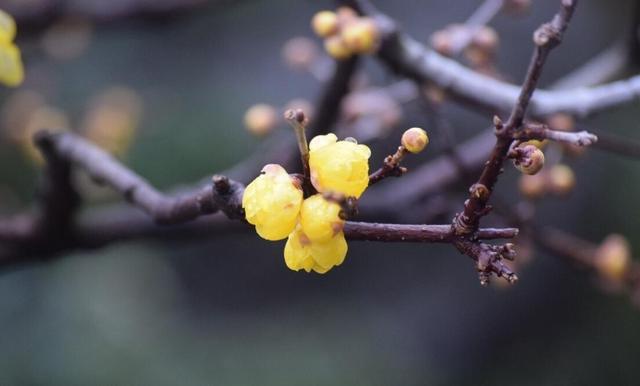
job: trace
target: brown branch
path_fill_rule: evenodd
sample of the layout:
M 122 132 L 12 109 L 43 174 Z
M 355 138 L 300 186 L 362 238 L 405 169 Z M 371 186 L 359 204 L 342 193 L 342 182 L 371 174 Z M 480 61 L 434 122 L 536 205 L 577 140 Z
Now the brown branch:
M 383 162 L 383 166 L 376 170 L 376 171 L 369 175 L 369 186 L 373 185 L 382 180 L 388 177 L 399 177 L 406 173 L 407 169 L 400 166 L 401 161 L 408 152 L 404 146 L 399 146 L 396 152 L 392 155 L 386 156 Z
M 186 223 L 220 210 L 230 219 L 245 219 L 241 204 L 244 186 L 223 176 L 214 176 L 212 185 L 195 192 L 175 196 L 168 196 L 158 191 L 142 178 L 99 148 L 74 134 L 68 133 L 51 134 L 44 132 L 38 134 L 38 142 L 45 153 L 46 159 L 55 162 L 46 169 L 55 191 L 61 191 L 51 199 L 64 200 L 70 193 L 64 186 L 68 178 L 57 180 L 61 177 L 67 177 L 72 166 L 85 171 L 97 182 L 104 183 L 123 195 L 133 205 L 141 209 L 159 225 L 174 225 Z M 109 226 L 99 220 L 89 224 L 71 224 L 74 212 L 65 210 L 64 217 L 69 224 L 62 233 L 55 232 L 42 238 L 38 228 L 27 226 L 29 221 L 18 220 L 0 221 L 0 240 L 11 247 L 9 253 L 0 254 L 0 266 L 31 262 L 63 251 L 106 244 L 119 238 L 128 238 L 126 231 L 140 235 L 140 229 L 121 222 L 111 222 Z M 432 225 L 374 224 L 346 222 L 345 233 L 349 238 L 360 240 L 388 241 L 452 242 L 452 229 L 448 226 Z M 490 239 L 499 238 L 513 238 L 517 233 L 517 229 L 483 229 L 478 232 L 478 237 Z M 60 165 L 66 165 L 62 176 L 54 170 Z M 152 225 L 148 220 L 144 226 L 151 229 Z M 41 215 L 52 215 L 46 209 Z M 61 186 L 54 185 L 61 182 Z
M 348 239 L 353 240 L 394 242 L 419 242 L 452 243 L 455 239 L 455 235 L 452 231 L 450 225 L 424 225 L 402 224 L 388 224 L 357 222 L 346 222 L 344 229 L 345 235 Z M 516 237 L 518 233 L 518 228 L 504 228 L 496 229 L 490 228 L 480 229 L 477 236 L 481 239 L 510 239 Z
M 577 4 L 577 0 L 562 0 L 560 10 L 554 17 L 551 22 L 543 24 L 534 34 L 535 48 L 530 63 L 520 94 L 507 122 L 503 124 L 498 117 L 494 118 L 497 140 L 488 161 L 487 161 L 477 182 L 471 186 L 469 198 L 465 201 L 463 212 L 455 217 L 453 224 L 455 231 L 460 235 L 470 235 L 478 229 L 480 218 L 487 214 L 490 209 L 487 205 L 506 159 L 515 134 L 520 130 L 532 96 L 547 58 L 551 50 L 561 42 L 563 34 L 566 29 Z
M 418 199 L 445 189 L 458 181 L 461 168 L 470 172 L 478 170 L 483 161 L 489 157 L 494 141 L 494 137 L 490 130 L 486 130 L 455 147 L 454 151 L 457 156 L 457 161 L 448 155 L 443 155 L 421 166 L 411 170 L 401 181 L 392 181 L 370 193 L 367 198 L 367 205 L 378 208 L 384 203 L 392 200 L 409 204 Z M 640 158 L 640 142 L 617 136 L 607 132 L 597 132 L 599 139 L 594 148 L 612 152 L 635 158 Z M 592 72 L 585 69 L 595 66 L 594 62 L 590 61 L 554 82 L 551 88 L 557 88 L 566 83 L 582 87 L 594 85 L 609 78 L 586 76 Z M 402 97 L 408 100 L 416 99 L 419 94 L 418 86 L 413 81 L 406 80 L 395 83 L 402 89 Z M 597 64 L 599 55 L 592 59 Z
M 387 66 L 395 72 L 421 83 L 431 82 L 440 87 L 459 100 L 492 111 L 509 111 L 516 105 L 520 94 L 520 87 L 490 77 L 474 71 L 429 49 L 406 34 L 398 30 L 393 20 L 377 10 L 364 0 L 359 0 L 355 2 L 371 16 L 375 17 L 386 32 L 378 56 Z M 579 88 L 567 90 L 537 90 L 530 103 L 530 113 L 535 116 L 544 116 L 559 112 L 564 112 L 579 116 L 585 116 L 601 110 L 636 100 L 640 94 L 640 75 L 590 88 Z
M 521 130 L 514 134 L 514 138 L 520 141 L 535 140 L 544 140 L 546 139 L 558 142 L 579 146 L 589 146 L 594 144 L 598 141 L 598 137 L 595 135 L 586 131 L 571 132 L 555 130 L 550 129 L 547 125 L 541 124 L 527 123 Z
M 96 182 L 106 184 L 121 194 L 125 199 L 143 210 L 153 218 L 155 222 L 168 224 L 183 222 L 194 219 L 200 216 L 214 213 L 218 208 L 214 203 L 214 197 L 217 193 L 210 185 L 195 191 L 174 197 L 168 197 L 158 191 L 145 180 L 120 163 L 101 149 L 78 136 L 69 133 L 53 134 L 41 133 L 40 138 L 46 138 L 51 143 L 52 151 L 75 166 L 85 170 Z

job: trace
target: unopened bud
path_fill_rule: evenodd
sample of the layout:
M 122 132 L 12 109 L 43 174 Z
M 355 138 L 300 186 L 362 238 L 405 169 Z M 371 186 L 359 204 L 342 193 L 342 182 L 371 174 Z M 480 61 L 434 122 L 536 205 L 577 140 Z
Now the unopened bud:
M 244 116 L 244 123 L 246 128 L 254 135 L 263 136 L 267 134 L 273 130 L 277 124 L 278 120 L 278 115 L 275 108 L 266 104 L 256 104 L 247 110 Z
M 573 170 L 569 166 L 562 164 L 557 164 L 552 167 L 549 171 L 548 180 L 549 187 L 551 191 L 558 195 L 565 195 L 571 192 L 575 185 L 575 176 Z
M 337 33 L 339 26 L 338 17 L 335 12 L 329 11 L 320 11 L 313 16 L 311 24 L 314 31 L 318 36 L 323 37 L 327 37 L 333 35 Z
M 474 33 L 470 44 L 477 48 L 487 52 L 494 53 L 497 49 L 499 42 L 499 38 L 497 32 L 491 27 L 487 26 L 483 26 Z
M 544 149 L 546 146 L 548 142 L 548 140 L 546 139 L 542 140 L 538 140 L 532 139 L 534 140 L 529 140 L 523 143 L 523 145 L 532 145 L 540 149 Z
M 310 68 L 318 56 L 318 48 L 315 42 L 308 38 L 304 37 L 296 37 L 287 41 L 283 47 L 282 54 L 285 63 L 294 69 L 301 70 L 306 70 Z
M 494 60 L 495 54 L 497 50 L 499 38 L 496 32 L 490 27 L 481 27 L 477 32 L 475 32 L 469 45 L 465 48 L 464 53 L 465 58 L 469 61 L 470 65 L 477 68 L 485 68 L 491 65 Z
M 631 258 L 631 253 L 629 243 L 623 236 L 617 234 L 613 234 L 606 237 L 595 253 L 595 265 L 599 273 L 606 278 L 616 281 L 623 279 L 628 269 Z
M 329 55 L 335 59 L 339 60 L 343 60 L 349 58 L 352 54 L 352 52 L 346 44 L 342 36 L 336 35 L 326 38 L 325 40 L 324 45 L 326 51 Z
M 514 166 L 524 174 L 533 175 L 539 172 L 543 168 L 545 159 L 544 154 L 540 149 L 532 145 L 525 145 L 516 149 L 516 155 L 514 159 Z
M 529 199 L 535 199 L 539 198 L 545 194 L 546 190 L 546 184 L 545 177 L 542 173 L 532 175 L 522 175 L 519 180 L 519 189 L 522 195 Z
M 355 10 L 346 6 L 342 6 L 337 8 L 336 12 L 338 20 L 339 26 L 344 26 L 358 19 L 358 15 Z
M 430 38 L 430 44 L 433 49 L 437 52 L 445 56 L 451 57 L 454 53 L 454 44 L 453 40 L 452 35 L 447 29 L 435 31 Z
M 352 52 L 360 54 L 365 54 L 373 52 L 376 49 L 379 35 L 377 26 L 373 20 L 369 18 L 363 17 L 343 27 L 341 34 L 344 41 L 347 46 Z
M 312 120 L 314 107 L 311 102 L 305 99 L 301 98 L 298 98 L 288 101 L 284 108 L 284 111 L 291 110 L 302 110 L 304 113 L 307 120 Z
M 404 132 L 401 138 L 401 144 L 410 152 L 416 154 L 421 152 L 429 143 L 429 139 L 426 131 L 420 128 L 415 127 L 409 129 Z

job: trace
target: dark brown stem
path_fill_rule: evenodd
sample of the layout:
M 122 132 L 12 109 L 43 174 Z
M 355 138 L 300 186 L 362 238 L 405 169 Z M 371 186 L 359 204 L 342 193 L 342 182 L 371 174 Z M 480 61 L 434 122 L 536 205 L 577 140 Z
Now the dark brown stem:
M 309 183 L 310 179 L 309 154 L 309 148 L 305 131 L 306 131 L 307 119 L 304 113 L 300 108 L 296 110 L 287 110 L 284 115 L 285 118 L 294 130 L 301 159 L 302 166 L 305 184 Z
M 469 198 L 465 201 L 463 212 L 454 219 L 453 227 L 459 235 L 470 235 L 478 229 L 480 218 L 487 214 L 490 210 L 487 204 L 500 174 L 508 152 L 514 137 L 521 128 L 530 101 L 549 53 L 554 48 L 559 44 L 566 29 L 577 4 L 577 0 L 562 0 L 560 10 L 549 23 L 543 24 L 534 34 L 535 49 L 519 96 L 507 122 L 503 124 L 496 116 L 494 123 L 496 129 L 497 141 L 486 164 L 477 182 L 471 186 Z
M 369 186 L 373 185 L 382 180 L 388 177 L 399 177 L 406 173 L 407 169 L 400 166 L 401 161 L 408 152 L 404 146 L 399 146 L 396 152 L 392 155 L 385 157 L 383 164 L 383 166 L 374 172 L 369 176 Z
M 146 212 L 157 222 L 163 224 L 179 223 L 194 219 L 200 216 L 214 213 L 218 208 L 214 203 L 214 198 L 218 193 L 209 185 L 199 190 L 174 197 L 168 197 L 158 191 L 145 180 L 133 172 L 101 149 L 78 136 L 69 133 L 53 134 L 42 133 L 39 137 L 46 138 L 51 143 L 52 151 L 73 165 L 86 171 L 96 182 L 106 184 L 123 195 L 125 199 Z
M 111 229 L 102 222 L 102 217 L 93 223 L 72 225 L 74 211 L 64 206 L 58 208 L 54 205 L 71 197 L 75 207 L 77 198 L 67 183 L 72 166 L 85 171 L 97 182 L 106 184 L 118 192 L 133 205 L 141 209 L 159 225 L 177 225 L 195 220 L 202 216 L 221 211 L 230 219 L 244 220 L 244 213 L 241 205 L 244 185 L 220 175 L 214 176 L 211 185 L 200 190 L 175 196 L 168 196 L 158 191 L 146 181 L 99 148 L 72 133 L 51 134 L 43 132 L 38 135 L 38 144 L 43 150 L 46 159 L 53 163 L 46 168 L 46 175 L 51 184 L 51 193 L 47 193 L 45 204 L 50 203 L 51 207 L 45 207 L 41 214 L 51 221 L 55 221 L 56 226 L 64 227 L 64 231 L 51 230 L 43 238 L 39 227 L 33 226 L 40 217 L 33 218 L 26 216 L 11 220 L 0 221 L 0 241 L 11 247 L 9 252 L 0 251 L 0 266 L 4 264 L 11 265 L 30 262 L 63 251 L 98 245 L 120 238 L 127 238 L 127 233 L 123 229 L 128 229 L 135 234 L 140 229 L 124 226 L 125 222 L 110 223 L 117 229 Z M 449 226 L 433 225 L 375 224 L 346 222 L 345 229 L 347 237 L 359 240 L 394 241 L 453 242 L 452 230 Z M 483 229 L 478 232 L 478 238 L 514 238 L 518 229 L 508 228 L 504 229 Z M 147 221 L 147 227 L 153 225 Z
M 452 231 L 450 225 L 424 225 L 402 224 L 389 224 L 354 222 L 346 222 L 344 228 L 345 236 L 351 240 L 381 241 L 388 242 L 415 242 L 450 243 L 454 241 L 456 236 Z M 501 228 L 499 229 L 487 228 L 479 230 L 478 235 L 479 239 L 510 239 L 516 237 L 518 233 L 518 228 Z

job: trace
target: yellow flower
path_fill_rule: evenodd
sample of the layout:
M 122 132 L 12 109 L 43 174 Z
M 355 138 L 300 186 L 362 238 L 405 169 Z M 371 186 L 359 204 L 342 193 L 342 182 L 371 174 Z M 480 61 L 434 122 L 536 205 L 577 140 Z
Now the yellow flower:
M 262 169 L 263 173 L 247 186 L 244 193 L 242 203 L 247 221 L 256 226 L 257 233 L 263 238 L 269 240 L 278 240 L 286 238 L 295 228 L 303 199 L 303 194 L 300 188 L 282 166 L 275 164 L 269 164 Z
M 288 268 L 295 271 L 302 269 L 308 272 L 312 270 L 318 273 L 323 274 L 327 272 L 333 267 L 341 264 L 344 260 L 348 247 L 342 231 L 327 240 L 322 242 L 315 242 L 310 240 L 305 234 L 299 226 L 295 231 L 290 234 L 284 249 L 285 262 Z
M 337 141 L 337 137 L 332 133 L 325 135 L 317 136 L 312 139 L 309 145 L 310 149 L 310 156 L 309 163 L 311 171 L 311 182 L 319 192 L 334 192 L 359 198 L 367 187 L 369 181 L 368 174 L 369 170 L 368 161 L 371 154 L 370 150 L 367 146 L 348 141 Z
M 304 233 L 311 241 L 327 241 L 343 230 L 344 221 L 339 216 L 341 208 L 337 203 L 328 201 L 319 193 L 304 200 L 301 210 L 300 221 L 301 226 Z
M 0 42 L 12 42 L 15 37 L 16 33 L 16 25 L 14 20 L 11 15 L 1 10 L 0 11 Z
M 0 10 L 0 82 L 13 88 L 23 82 L 24 76 L 24 71 L 20 51 L 16 45 L 12 42 L 16 33 L 16 26 L 12 17 L 5 12 Z

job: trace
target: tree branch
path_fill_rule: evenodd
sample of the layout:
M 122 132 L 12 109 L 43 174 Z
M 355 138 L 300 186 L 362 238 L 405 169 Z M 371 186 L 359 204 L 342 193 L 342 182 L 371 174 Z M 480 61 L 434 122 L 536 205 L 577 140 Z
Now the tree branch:
M 398 30 L 394 21 L 363 0 L 357 0 L 359 8 L 367 12 L 370 16 L 375 17 L 386 33 L 377 56 L 394 72 L 412 79 L 421 84 L 431 82 L 440 87 L 459 100 L 492 111 L 510 111 L 517 104 L 520 93 L 520 87 L 490 77 L 476 72 L 426 47 L 406 34 Z M 530 113 L 535 116 L 544 116 L 559 112 L 564 112 L 578 116 L 585 116 L 602 110 L 638 99 L 640 95 L 640 75 L 590 88 L 579 88 L 568 90 L 537 90 L 530 103 Z
M 486 205 L 490 198 L 515 135 L 520 130 L 532 96 L 549 53 L 554 48 L 561 43 L 563 34 L 569 23 L 578 0 L 562 0 L 560 10 L 553 18 L 551 22 L 544 24 L 535 31 L 534 36 L 535 48 L 530 63 L 520 94 L 507 122 L 503 124 L 499 118 L 494 118 L 497 140 L 488 161 L 487 161 L 477 182 L 471 186 L 469 198 L 464 202 L 464 211 L 456 216 L 453 223 L 453 227 L 459 235 L 470 235 L 478 229 L 480 218 L 487 214 L 491 208 Z
M 241 205 L 244 186 L 240 183 L 219 175 L 212 177 L 213 184 L 190 193 L 168 196 L 158 191 L 145 180 L 99 148 L 74 134 L 68 133 L 51 134 L 42 131 L 38 136 L 38 142 L 49 160 L 55 162 L 45 170 L 56 192 L 60 191 L 65 197 L 55 196 L 50 204 L 53 208 L 57 202 L 67 199 L 70 194 L 65 185 L 69 178 L 62 179 L 56 168 L 65 164 L 64 173 L 69 176 L 71 166 L 84 170 L 97 182 L 104 183 L 118 192 L 133 205 L 143 210 L 158 225 L 178 225 L 221 211 L 230 219 L 244 220 L 244 213 Z M 11 266 L 51 256 L 62 251 L 103 245 L 116 240 L 144 233 L 141 227 L 150 232 L 155 229 L 150 221 L 143 222 L 139 219 L 115 221 L 104 213 L 90 223 L 79 223 L 66 227 L 64 232 L 45 233 L 46 237 L 41 238 L 37 227 L 30 226 L 29 216 L 22 216 L 9 221 L 0 221 L 0 240 L 11 247 L 9 252 L 0 253 L 0 266 L 5 265 Z M 449 225 L 377 224 L 354 222 L 346 222 L 345 235 L 350 239 L 380 241 L 453 242 L 453 231 Z M 512 238 L 517 235 L 517 229 L 508 228 L 504 229 L 483 229 L 478 231 L 478 237 L 487 239 Z M 71 225 L 73 211 L 69 212 L 65 212 L 63 218 Z M 43 216 L 52 215 L 44 210 Z

